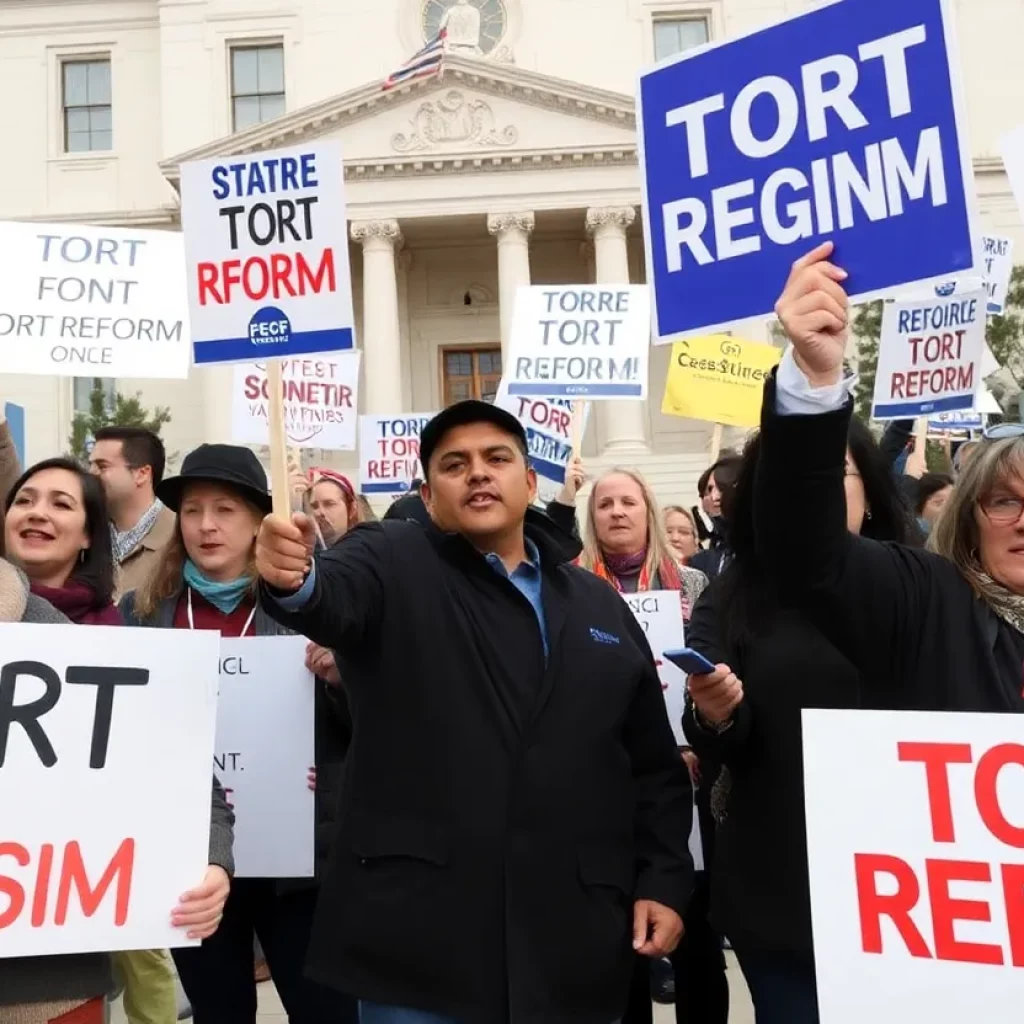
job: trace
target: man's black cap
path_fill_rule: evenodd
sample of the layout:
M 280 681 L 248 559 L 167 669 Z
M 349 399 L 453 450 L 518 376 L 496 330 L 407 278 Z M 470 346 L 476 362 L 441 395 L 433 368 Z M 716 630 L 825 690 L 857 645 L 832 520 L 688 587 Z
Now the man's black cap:
M 420 439 L 420 456 L 423 469 L 426 477 L 431 456 L 446 433 L 455 428 L 478 423 L 490 423 L 515 437 L 526 451 L 527 445 L 526 431 L 519 420 L 508 411 L 490 403 L 476 400 L 466 400 L 451 405 L 432 418 L 423 429 Z

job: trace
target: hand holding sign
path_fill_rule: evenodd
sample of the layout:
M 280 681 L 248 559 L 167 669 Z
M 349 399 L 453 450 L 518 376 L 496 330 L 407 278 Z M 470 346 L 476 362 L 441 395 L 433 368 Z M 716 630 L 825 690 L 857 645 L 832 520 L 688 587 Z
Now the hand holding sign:
M 310 568 L 315 542 L 315 526 L 313 520 L 305 513 L 295 513 L 290 520 L 278 515 L 268 515 L 261 525 L 256 546 L 256 568 L 260 577 L 271 586 L 284 591 L 295 591 L 301 587 Z
M 188 928 L 188 939 L 204 940 L 215 933 L 223 916 L 223 911 L 230 889 L 230 879 L 226 871 L 218 865 L 210 865 L 200 886 L 184 894 L 179 905 L 172 914 L 172 924 L 179 928 Z
M 837 383 L 841 376 L 848 331 L 848 299 L 840 283 L 847 277 L 846 272 L 827 261 L 833 250 L 833 242 L 825 242 L 794 263 L 783 292 L 776 305 L 776 312 L 794 348 L 794 357 L 799 367 L 813 386 L 819 387 Z

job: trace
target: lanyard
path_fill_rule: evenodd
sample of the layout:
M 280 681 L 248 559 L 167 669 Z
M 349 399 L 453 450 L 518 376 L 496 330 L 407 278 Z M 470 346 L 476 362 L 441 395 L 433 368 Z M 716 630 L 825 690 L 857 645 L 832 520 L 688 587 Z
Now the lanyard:
M 195 630 L 192 601 L 192 587 L 187 587 L 187 617 L 189 629 Z M 239 635 L 239 638 L 244 637 L 253 623 L 256 611 L 256 606 L 254 605 Z

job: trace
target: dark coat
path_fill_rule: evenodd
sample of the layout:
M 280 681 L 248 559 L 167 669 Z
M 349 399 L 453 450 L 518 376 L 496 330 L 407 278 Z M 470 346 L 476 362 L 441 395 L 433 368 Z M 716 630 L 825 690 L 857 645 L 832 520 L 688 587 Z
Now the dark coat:
M 399 521 L 359 526 L 317 559 L 314 595 L 301 613 L 287 614 L 264 592 L 264 606 L 284 624 L 335 651 L 351 703 L 354 729 L 343 785 L 340 830 L 321 893 L 310 953 L 313 978 L 365 999 L 452 1015 L 466 1024 L 610 1024 L 624 1009 L 632 964 L 631 929 L 633 900 L 653 899 L 683 912 L 693 875 L 687 845 L 691 816 L 690 783 L 676 750 L 651 652 L 629 608 L 607 583 L 565 562 L 564 541 L 543 515 L 530 512 L 527 531 L 540 550 L 550 654 L 546 662 L 534 609 L 517 589 L 461 537 Z

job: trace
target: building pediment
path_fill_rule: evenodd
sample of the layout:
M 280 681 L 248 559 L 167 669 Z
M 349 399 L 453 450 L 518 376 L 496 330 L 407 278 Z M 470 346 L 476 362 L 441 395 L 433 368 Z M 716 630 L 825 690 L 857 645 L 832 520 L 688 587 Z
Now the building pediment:
M 635 163 L 636 157 L 634 100 L 630 96 L 594 88 L 504 65 L 462 58 L 449 58 L 442 76 L 384 91 L 378 81 L 176 156 L 160 164 L 167 179 L 177 186 L 180 165 L 187 161 L 248 154 L 326 138 L 341 138 L 348 179 L 453 171 L 544 168 L 554 165 Z

